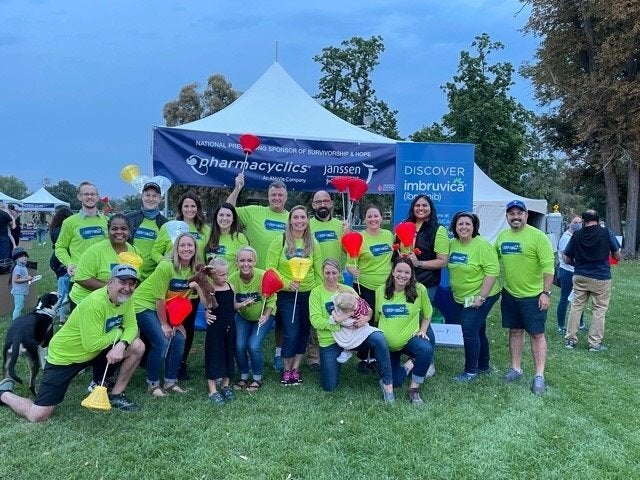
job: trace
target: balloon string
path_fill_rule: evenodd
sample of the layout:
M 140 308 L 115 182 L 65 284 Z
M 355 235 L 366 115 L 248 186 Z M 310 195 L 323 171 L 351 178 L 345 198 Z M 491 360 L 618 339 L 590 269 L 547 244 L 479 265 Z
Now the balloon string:
M 109 366 L 109 363 L 107 363 L 100 385 L 101 387 L 105 385 L 104 384 L 108 370 Z M 120 334 L 117 334 L 115 338 L 111 348 L 113 349 L 115 346 L 115 345 L 119 340 Z
M 291 323 L 293 324 L 294 322 L 295 314 L 297 299 L 298 290 L 296 290 L 294 298 L 294 304 L 292 314 L 292 318 Z
M 261 318 L 264 313 L 265 308 L 266 304 L 266 298 L 267 297 L 263 298 L 263 303 L 260 317 Z M 258 321 L 258 326 L 256 335 L 260 334 L 259 333 L 260 327 L 260 319 Z
M 249 153 L 247 150 L 245 153 L 245 157 L 243 162 L 242 165 L 241 173 L 244 174 L 245 166 L 246 165 Z

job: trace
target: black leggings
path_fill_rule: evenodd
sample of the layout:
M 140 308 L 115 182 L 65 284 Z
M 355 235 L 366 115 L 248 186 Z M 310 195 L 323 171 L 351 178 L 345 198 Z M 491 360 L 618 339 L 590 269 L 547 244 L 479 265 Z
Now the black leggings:
M 354 283 L 353 289 L 358 293 L 361 298 L 365 300 L 371 309 L 373 313 L 372 319 L 370 323 L 373 325 L 378 323 L 374 319 L 376 311 L 375 308 L 375 291 L 367 288 L 357 283 Z M 366 360 L 369 358 L 375 358 L 373 349 L 366 347 L 360 347 L 357 352 L 357 356 L 359 360 Z
M 227 319 L 220 318 L 207 326 L 205 341 L 205 372 L 207 380 L 215 380 L 221 378 L 231 378 L 234 372 L 236 332 L 234 317 Z

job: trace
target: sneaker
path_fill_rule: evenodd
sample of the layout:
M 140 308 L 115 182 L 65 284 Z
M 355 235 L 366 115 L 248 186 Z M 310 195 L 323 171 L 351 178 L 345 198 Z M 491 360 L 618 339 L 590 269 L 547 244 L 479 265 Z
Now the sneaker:
M 545 381 L 544 377 L 539 375 L 538 375 L 534 377 L 531 388 L 532 393 L 536 395 L 540 395 L 544 394 L 546 388 Z
M 463 383 L 471 381 L 477 379 L 478 375 L 479 374 L 475 374 L 466 372 L 463 372 L 453 377 L 454 382 Z
M 124 412 L 134 412 L 139 410 L 140 406 L 136 403 L 127 397 L 123 391 L 122 393 L 118 394 L 109 394 L 108 398 L 112 407 L 120 410 Z
M 93 392 L 93 391 L 98 385 L 98 383 L 92 380 L 88 386 L 87 385 L 87 390 L 89 393 Z
M 557 333 L 561 335 L 565 335 L 566 333 L 566 328 L 564 327 L 560 327 L 560 325 L 557 329 Z
M 587 325 L 583 323 L 584 324 L 579 325 L 579 330 L 583 331 L 588 330 L 588 325 Z
M 519 380 L 523 377 L 523 373 L 521 370 L 517 370 L 513 368 L 510 368 L 503 377 L 503 380 L 508 383 L 513 382 Z
M 367 364 L 367 368 L 371 371 L 375 373 L 378 372 L 378 364 L 377 360 L 373 359 L 371 359 Z
M 274 356 L 273 365 L 275 370 L 279 372 L 284 372 L 284 362 L 282 356 Z
M 573 350 L 576 346 L 577 342 L 573 340 L 565 340 L 564 345 L 565 348 L 571 350 Z
M 291 380 L 291 371 L 287 370 L 286 370 L 282 372 L 280 383 L 283 385 L 289 385 Z
M 480 374 L 488 375 L 492 373 L 493 371 L 492 367 L 488 366 L 490 367 L 484 368 L 486 369 L 479 368 L 479 370 L 478 370 Z
M 367 374 L 370 372 L 368 366 L 368 362 L 365 360 L 360 360 L 357 365 L 357 371 L 362 374 Z
M 593 345 L 589 348 L 589 351 L 595 352 L 599 352 L 606 351 L 607 349 L 607 347 L 601 343 Z
M 408 391 L 408 397 L 411 404 L 415 406 L 420 406 L 424 405 L 424 402 L 420 395 L 419 390 L 416 388 L 410 388 Z
M 223 387 L 221 393 L 224 398 L 225 402 L 233 401 L 235 397 L 234 393 L 231 387 L 227 386 L 228 387 Z
M 223 396 L 220 392 L 216 392 L 208 395 L 208 400 L 213 403 L 217 406 L 224 406 L 226 402 Z
M 426 378 L 430 378 L 434 376 L 436 372 L 435 365 L 434 363 L 431 363 L 426 373 Z
M 383 382 L 380 378 L 379 383 L 380 387 L 382 391 L 385 405 L 386 404 L 394 404 L 395 402 L 395 396 L 393 390 L 393 388 L 391 392 L 387 392 L 384 387 L 384 383 Z
M 336 360 L 337 362 L 342 364 L 347 362 L 353 355 L 352 352 L 351 352 L 347 350 L 343 350 Z
M 288 384 L 291 385 L 301 385 L 303 382 L 302 378 L 298 369 L 293 369 L 292 371 L 291 369 L 290 379 Z
M 114 377 L 105 380 L 104 386 L 108 389 L 106 390 L 111 390 L 115 386 L 116 380 Z M 100 384 L 95 381 L 93 379 L 87 387 L 87 391 L 90 393 Z
M 1 399 L 2 394 L 6 392 L 10 392 L 13 393 L 13 390 L 15 386 L 15 381 L 10 378 L 6 378 L 1 381 L 0 382 L 0 405 L 4 405 L 4 404 Z

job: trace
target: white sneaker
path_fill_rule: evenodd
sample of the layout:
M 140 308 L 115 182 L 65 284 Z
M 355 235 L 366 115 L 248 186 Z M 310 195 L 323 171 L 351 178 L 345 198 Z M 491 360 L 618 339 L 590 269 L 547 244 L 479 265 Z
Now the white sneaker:
M 426 373 L 426 377 L 429 378 L 433 377 L 434 376 L 436 372 L 435 365 L 432 363 L 431 363 Z
M 341 354 L 336 359 L 338 363 L 345 363 L 353 356 L 352 352 L 347 350 L 343 350 Z

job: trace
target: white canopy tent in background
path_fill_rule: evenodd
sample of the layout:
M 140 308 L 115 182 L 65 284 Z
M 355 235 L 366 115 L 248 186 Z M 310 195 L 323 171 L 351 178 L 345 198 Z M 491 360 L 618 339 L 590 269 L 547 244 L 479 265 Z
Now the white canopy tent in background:
M 7 195 L 1 192 L 0 193 L 0 202 L 4 203 L 5 205 L 12 204 L 21 205 L 22 203 L 21 201 Z
M 242 96 L 222 110 L 202 119 L 172 128 L 207 132 L 228 133 L 249 132 L 261 136 L 299 139 L 328 140 L 368 143 L 396 143 L 396 141 L 365 130 L 341 119 L 324 108 L 295 82 L 278 62 L 274 62 L 271 66 Z M 543 200 L 529 199 L 517 196 L 497 184 L 475 165 L 474 172 L 474 212 L 480 216 L 482 234 L 491 241 L 495 238 L 498 232 L 506 226 L 505 213 L 505 205 L 514 198 L 525 201 L 530 212 L 529 223 L 544 230 L 547 202 Z
M 69 203 L 58 199 L 47 191 L 43 186 L 41 188 L 21 201 L 23 210 L 28 211 L 38 211 L 53 212 L 58 206 L 65 206 L 70 207 Z

